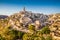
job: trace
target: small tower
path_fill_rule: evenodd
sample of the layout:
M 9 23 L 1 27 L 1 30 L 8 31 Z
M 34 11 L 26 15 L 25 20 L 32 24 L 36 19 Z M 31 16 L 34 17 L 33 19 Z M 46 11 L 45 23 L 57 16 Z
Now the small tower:
M 23 9 L 24 13 L 25 11 L 25 6 Z

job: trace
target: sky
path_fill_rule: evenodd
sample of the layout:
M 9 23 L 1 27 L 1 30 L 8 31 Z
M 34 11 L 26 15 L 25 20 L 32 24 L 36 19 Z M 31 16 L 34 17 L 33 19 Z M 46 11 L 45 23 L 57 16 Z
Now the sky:
M 34 13 L 38 13 L 49 14 L 60 13 L 60 0 L 0 0 L 0 15 L 11 15 L 20 11 L 24 8 L 22 7 L 25 7 L 27 11 L 32 11 Z

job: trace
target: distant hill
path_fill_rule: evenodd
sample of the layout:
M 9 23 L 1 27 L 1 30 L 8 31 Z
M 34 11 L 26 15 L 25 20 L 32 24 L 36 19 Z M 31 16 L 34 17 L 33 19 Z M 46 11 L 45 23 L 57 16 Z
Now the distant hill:
M 4 15 L 0 15 L 0 19 L 4 19 L 8 17 L 9 16 Z

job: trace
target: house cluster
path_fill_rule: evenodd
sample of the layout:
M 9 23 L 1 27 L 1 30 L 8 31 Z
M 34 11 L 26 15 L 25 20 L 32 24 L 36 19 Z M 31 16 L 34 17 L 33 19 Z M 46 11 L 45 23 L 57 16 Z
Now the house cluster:
M 51 34 L 54 40 L 60 40 L 60 13 L 59 15 L 57 14 L 54 15 L 48 20 L 52 22 L 51 27 L 50 25 Z

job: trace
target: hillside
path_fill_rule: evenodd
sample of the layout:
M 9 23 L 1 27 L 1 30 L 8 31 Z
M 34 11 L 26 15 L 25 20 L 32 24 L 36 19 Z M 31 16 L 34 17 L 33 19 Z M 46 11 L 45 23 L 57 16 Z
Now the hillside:
M 26 29 L 28 29 L 28 25 L 30 25 L 30 24 L 35 25 L 36 27 L 35 29 L 39 30 L 38 29 L 41 29 L 42 27 L 46 26 L 47 23 L 47 19 L 50 17 L 48 15 L 40 14 L 40 13 L 33 13 L 29 11 L 24 11 L 24 10 L 19 12 L 19 13 L 15 13 L 15 14 L 10 16 L 10 20 L 9 21 L 11 25 L 15 28 L 17 27 L 17 30 L 20 30 L 21 31 L 19 28 L 22 28 L 23 29 L 24 28 L 24 30 L 28 31 Z M 37 21 L 39 24 L 37 24 Z M 23 26 L 23 27 L 20 26 Z M 18 27 L 20 27 L 18 28 Z
M 34 13 L 30 11 L 26 11 L 24 8 L 24 10 L 19 12 L 7 17 L 8 18 L 3 19 L 5 18 L 1 19 L 0 20 L 0 40 L 60 40 L 60 13 L 53 14 L 49 15 L 45 15 L 40 13 Z

